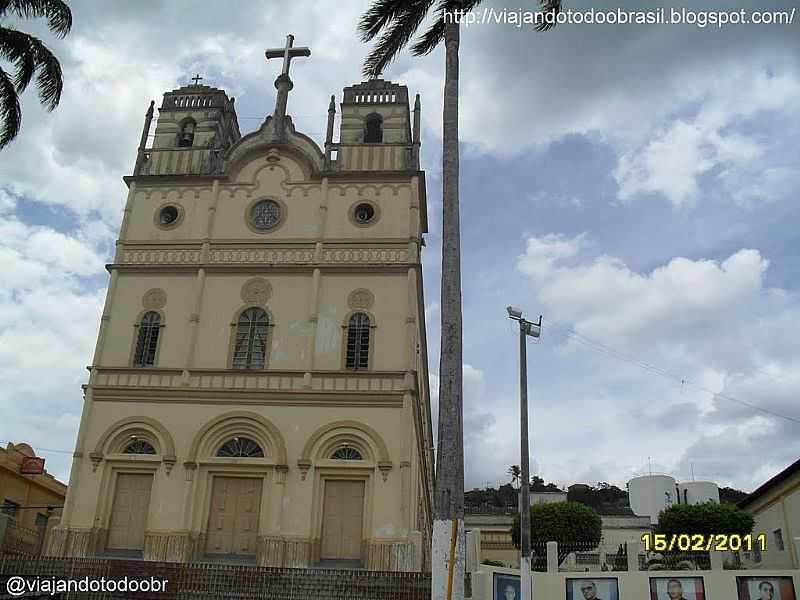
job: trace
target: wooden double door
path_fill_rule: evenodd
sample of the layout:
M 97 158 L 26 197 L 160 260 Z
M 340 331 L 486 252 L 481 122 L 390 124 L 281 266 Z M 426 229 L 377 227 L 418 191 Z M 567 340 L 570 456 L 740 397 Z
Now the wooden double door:
M 323 520 L 320 556 L 321 560 L 356 560 L 361 559 L 361 551 L 364 511 L 365 481 L 331 480 L 326 480 L 324 487 Z
M 122 552 L 139 552 L 143 550 L 146 525 L 147 525 L 153 476 L 152 474 L 141 474 L 119 473 L 117 477 L 106 546 L 107 550 Z
M 221 556 L 254 557 L 256 552 L 263 480 L 258 478 L 214 477 L 213 482 L 207 534 L 206 554 Z

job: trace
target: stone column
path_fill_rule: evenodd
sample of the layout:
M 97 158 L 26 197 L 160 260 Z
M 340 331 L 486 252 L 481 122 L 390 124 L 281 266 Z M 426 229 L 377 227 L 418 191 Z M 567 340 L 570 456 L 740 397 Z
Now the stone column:
M 123 213 L 119 236 L 119 240 L 117 244 L 115 258 L 116 263 L 119 259 L 120 247 L 119 241 L 123 241 L 127 239 L 127 232 L 135 195 L 137 187 L 135 180 L 130 185 Z
M 205 268 L 198 269 L 195 285 L 195 294 L 193 310 L 189 317 L 190 327 L 190 332 L 183 376 L 183 382 L 185 386 L 189 384 L 190 371 L 194 366 L 195 353 L 199 327 L 206 276 Z
M 558 573 L 559 564 L 558 557 L 558 546 L 557 542 L 550 541 L 546 543 L 547 563 L 547 573 Z
M 633 542 L 630 541 L 626 542 L 627 564 L 627 568 L 628 572 L 639 572 L 639 554 L 641 553 L 642 547 L 641 540 Z
M 712 551 L 710 554 L 710 562 L 711 570 L 718 571 L 723 570 L 723 556 L 721 552 Z
M 475 529 L 466 533 L 466 555 L 465 570 L 469 573 L 473 573 L 479 570 L 480 566 L 480 529 Z
M 151 100 L 150 104 L 145 116 L 145 120 L 138 150 L 136 163 L 134 169 L 134 175 L 139 175 L 144 159 L 145 150 L 154 112 L 154 105 L 155 101 Z
M 794 537 L 795 555 L 793 558 L 793 563 L 792 567 L 796 569 L 800 568 L 800 563 L 799 565 L 796 557 L 800 557 L 800 536 Z
M 306 372 L 308 376 L 310 386 L 310 377 L 315 367 L 316 340 L 318 327 L 319 305 L 319 294 L 321 283 L 321 270 L 316 266 L 313 271 L 311 288 L 310 309 L 308 320 L 310 330 L 308 338 L 308 356 L 306 360 L 307 370 Z
M 413 112 L 413 136 L 412 140 L 413 148 L 413 168 L 419 169 L 420 139 L 421 120 L 420 115 L 420 95 L 416 94 Z
M 335 113 L 336 112 L 335 105 L 335 96 L 331 95 L 328 111 L 328 116 L 325 146 L 325 159 L 324 168 L 327 172 L 331 167 L 331 154 L 333 138 Z

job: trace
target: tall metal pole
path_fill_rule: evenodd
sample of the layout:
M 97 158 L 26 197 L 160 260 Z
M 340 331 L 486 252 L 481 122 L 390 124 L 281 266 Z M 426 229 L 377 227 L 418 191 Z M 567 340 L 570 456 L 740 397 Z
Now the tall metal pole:
M 520 393 L 521 437 L 521 458 L 520 523 L 521 560 L 520 564 L 521 578 L 521 600 L 532 600 L 531 577 L 530 520 L 529 483 L 530 482 L 529 465 L 528 410 L 527 377 L 526 329 L 527 325 L 526 320 L 520 319 Z

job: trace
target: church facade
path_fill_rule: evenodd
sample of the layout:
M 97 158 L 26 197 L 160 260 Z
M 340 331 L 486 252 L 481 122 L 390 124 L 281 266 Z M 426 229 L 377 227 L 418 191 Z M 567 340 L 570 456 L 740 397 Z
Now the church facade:
M 379 79 L 344 88 L 339 139 L 334 143 L 335 103 L 331 96 L 325 148 L 296 130 L 285 110 L 290 81 L 286 54 L 275 111 L 258 130 L 241 137 L 233 99 L 219 89 L 195 83 L 164 94 L 151 147 L 147 143 L 154 111 L 151 102 L 133 175 L 125 178 L 129 189 L 88 383 L 63 517 L 49 538 L 48 553 L 57 556 L 123 556 L 165 561 L 234 561 L 269 566 L 340 566 L 384 570 L 424 570 L 429 562 L 433 476 L 433 451 L 420 254 L 427 225 L 424 173 L 419 169 L 419 98 L 411 108 L 406 87 Z

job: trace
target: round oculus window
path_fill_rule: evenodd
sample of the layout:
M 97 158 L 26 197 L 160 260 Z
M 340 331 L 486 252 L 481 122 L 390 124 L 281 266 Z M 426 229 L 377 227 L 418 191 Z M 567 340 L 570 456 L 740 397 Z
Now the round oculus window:
M 363 203 L 355 207 L 353 214 L 355 221 L 360 224 L 366 224 L 372 221 L 375 216 L 375 208 L 371 204 Z
M 179 217 L 179 210 L 176 206 L 168 205 L 160 209 L 159 216 L 159 224 L 166 227 L 174 225 L 177 221 Z
M 262 200 L 253 205 L 250 212 L 250 220 L 255 229 L 264 230 L 272 229 L 280 223 L 282 215 L 282 210 L 280 204 L 272 200 Z

